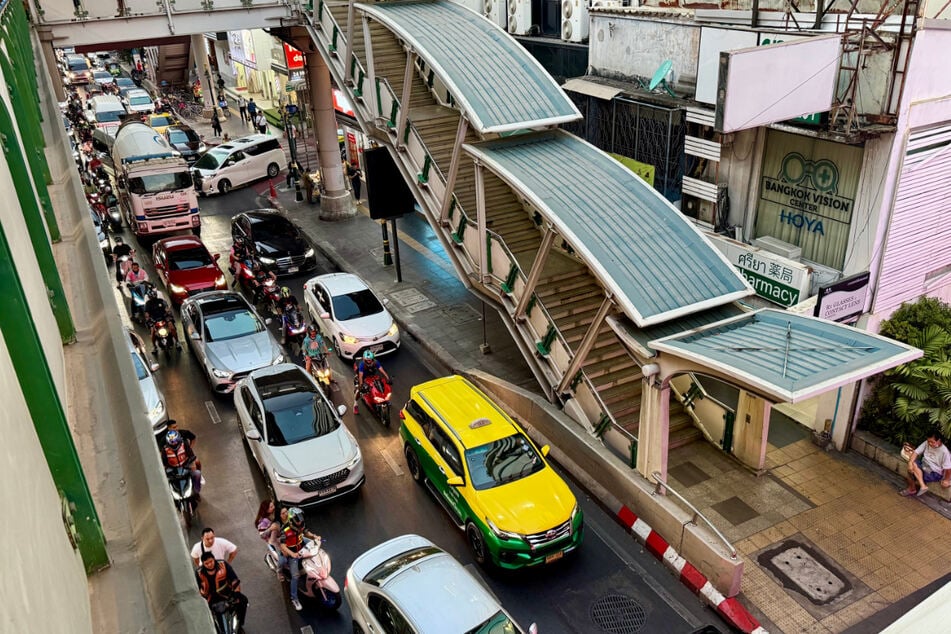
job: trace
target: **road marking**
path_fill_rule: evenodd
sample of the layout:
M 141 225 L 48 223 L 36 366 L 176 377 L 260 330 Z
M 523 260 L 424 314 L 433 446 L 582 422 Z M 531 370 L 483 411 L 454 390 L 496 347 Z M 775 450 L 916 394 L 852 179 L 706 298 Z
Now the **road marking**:
M 246 489 L 242 492 L 244 492 L 245 496 L 248 506 L 251 511 L 256 513 L 258 506 L 256 499 L 255 494 L 253 489 Z
M 310 625 L 306 625 L 301 628 L 301 634 L 314 634 L 312 627 Z
M 404 472 L 400 466 L 389 454 L 385 449 L 381 449 L 380 452 L 383 458 L 394 472 L 396 476 L 400 476 L 404 475 Z
M 205 406 L 207 410 L 213 424 L 220 424 L 221 420 L 216 408 L 214 402 L 209 400 L 210 401 L 205 401 Z

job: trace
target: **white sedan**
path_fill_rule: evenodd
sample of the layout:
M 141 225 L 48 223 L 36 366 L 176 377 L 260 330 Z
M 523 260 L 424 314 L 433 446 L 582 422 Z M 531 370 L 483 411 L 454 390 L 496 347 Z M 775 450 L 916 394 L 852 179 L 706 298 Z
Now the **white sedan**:
M 357 490 L 365 481 L 362 455 L 356 440 L 340 419 L 347 406 L 342 405 L 336 410 L 314 381 L 300 366 L 284 363 L 254 371 L 237 383 L 234 399 L 239 425 L 249 447 L 277 501 L 297 506 L 321 503 Z
M 311 278 L 304 284 L 304 299 L 311 318 L 341 357 L 347 359 L 357 358 L 366 350 L 381 355 L 396 351 L 400 344 L 399 330 L 390 313 L 363 280 L 355 275 L 347 273 L 332 273 Z

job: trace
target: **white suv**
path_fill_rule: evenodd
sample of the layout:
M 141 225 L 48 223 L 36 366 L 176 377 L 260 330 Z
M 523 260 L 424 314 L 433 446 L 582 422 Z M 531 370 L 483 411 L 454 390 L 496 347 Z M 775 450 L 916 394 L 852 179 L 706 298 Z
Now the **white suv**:
M 277 139 L 270 135 L 256 134 L 232 140 L 209 150 L 192 165 L 194 183 L 199 194 L 226 193 L 235 187 L 263 178 L 274 178 L 279 174 L 286 159 Z

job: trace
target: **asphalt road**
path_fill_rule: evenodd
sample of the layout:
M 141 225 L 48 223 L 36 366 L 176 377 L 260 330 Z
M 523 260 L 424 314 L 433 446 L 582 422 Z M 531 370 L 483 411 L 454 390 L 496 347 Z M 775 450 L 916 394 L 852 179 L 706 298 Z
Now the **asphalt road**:
M 482 578 L 524 628 L 534 622 L 541 632 L 694 632 L 711 623 L 725 632 L 726 626 L 658 562 L 648 554 L 584 493 L 572 484 L 586 514 L 586 536 L 578 554 L 549 567 L 512 574 L 486 574 L 472 560 L 463 534 L 457 530 L 439 505 L 406 472 L 397 426 L 386 429 L 362 407 L 360 416 L 352 416 L 351 369 L 336 357 L 331 364 L 339 381 L 333 399 L 348 406 L 344 421 L 361 445 L 367 477 L 366 484 L 356 495 L 306 512 L 308 526 L 322 536 L 333 563 L 333 577 L 342 585 L 347 566 L 358 554 L 391 537 L 414 532 L 434 541 Z M 202 527 L 211 526 L 219 536 L 233 541 L 240 549 L 233 565 L 251 602 L 246 627 L 248 632 L 308 632 L 352 632 L 349 609 L 345 601 L 337 614 L 297 613 L 289 604 L 286 584 L 281 584 L 263 562 L 265 549 L 253 526 L 254 513 L 266 493 L 261 475 L 237 428 L 236 416 L 231 397 L 214 397 L 203 374 L 186 348 L 182 353 L 159 359 L 158 381 L 165 395 L 170 416 L 197 434 L 196 452 L 202 461 L 205 484 L 197 519 L 184 537 L 189 547 L 198 541 Z M 230 216 L 240 211 L 266 206 L 266 183 L 259 183 L 221 197 L 200 199 L 203 226 L 202 238 L 212 253 L 220 253 L 222 268 L 226 269 L 230 243 Z M 439 376 L 438 363 L 406 336 L 399 352 L 380 359 L 395 381 L 393 404 L 399 408 L 407 399 L 410 386 Z M 149 245 L 139 245 L 126 228 L 123 235 L 137 250 L 137 258 L 156 281 Z M 303 303 L 302 286 L 306 276 L 282 280 Z M 120 311 L 127 319 L 127 291 L 115 291 Z M 334 265 L 321 259 L 317 273 L 335 271 Z M 148 342 L 144 327 L 136 328 Z M 270 326 L 277 334 L 277 321 Z

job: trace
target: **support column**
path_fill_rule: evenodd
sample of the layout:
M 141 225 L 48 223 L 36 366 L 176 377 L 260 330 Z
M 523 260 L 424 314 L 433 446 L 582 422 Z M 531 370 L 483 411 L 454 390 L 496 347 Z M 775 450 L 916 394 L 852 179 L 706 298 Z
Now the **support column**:
M 60 102 L 66 101 L 66 96 L 64 86 L 61 80 L 53 45 L 51 29 L 48 27 L 37 26 L 36 30 L 41 43 L 41 48 L 46 68 L 52 79 L 51 83 L 55 94 L 56 100 Z
M 311 43 L 306 53 L 306 65 L 308 74 L 312 115 L 316 132 L 318 155 L 322 183 L 325 189 L 321 194 L 320 209 L 320 219 L 325 220 L 337 220 L 350 218 L 356 215 L 356 208 L 353 200 L 346 188 L 337 138 L 337 123 L 333 107 L 332 85 L 329 71 L 322 57 Z
M 771 403 L 742 389 L 739 396 L 733 433 L 733 455 L 744 464 L 759 472 L 764 471 L 765 467 L 769 419 L 771 411 Z
M 200 78 L 202 90 L 202 99 L 204 107 L 204 115 L 210 118 L 212 110 L 215 106 L 216 101 L 214 92 L 216 88 L 210 70 L 208 63 L 208 58 L 203 35 L 199 34 L 194 34 L 190 36 L 190 46 L 193 60 L 198 74 Z
M 638 472 L 646 478 L 653 481 L 652 472 L 660 472 L 662 480 L 666 481 L 669 444 L 669 406 L 670 390 L 669 383 L 665 380 L 662 385 L 656 383 L 656 377 L 643 377 L 642 382 L 642 402 L 639 423 L 636 467 Z
M 486 216 L 486 204 L 484 186 L 484 167 L 480 162 L 476 161 L 475 166 L 475 179 L 477 218 L 477 230 L 479 249 L 479 279 L 482 284 L 486 284 L 489 275 L 488 268 L 488 240 Z
M 403 88 L 400 105 L 400 111 L 397 128 L 396 150 L 402 150 L 405 148 L 404 140 L 408 134 L 407 126 L 411 98 L 412 80 L 414 69 L 414 54 L 411 48 L 407 47 L 406 52 L 406 64 L 404 70 L 404 79 Z
M 513 318 L 517 321 L 521 321 L 524 317 L 530 300 L 534 292 L 552 246 L 554 239 L 557 234 L 553 226 L 549 223 L 542 238 L 540 246 L 526 280 L 525 286 L 522 294 L 519 298 L 513 313 Z
M 455 139 L 446 184 L 446 193 L 440 207 L 439 221 L 441 225 L 446 225 L 448 222 L 449 211 L 453 197 L 455 185 L 461 160 L 462 148 L 468 129 L 468 121 L 461 112 Z

